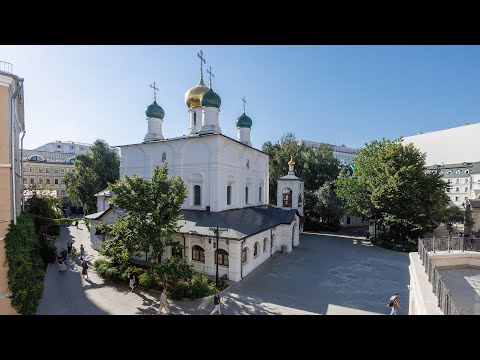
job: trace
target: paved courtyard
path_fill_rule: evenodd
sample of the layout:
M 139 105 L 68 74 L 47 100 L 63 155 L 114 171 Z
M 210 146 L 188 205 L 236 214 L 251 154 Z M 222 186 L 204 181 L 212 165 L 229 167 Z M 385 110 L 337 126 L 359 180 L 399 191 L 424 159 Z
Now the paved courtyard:
M 238 283 L 234 284 L 222 294 L 225 305 L 221 311 L 227 315 L 240 314 L 389 314 L 389 309 L 386 304 L 393 291 L 399 291 L 400 314 L 408 314 L 408 288 L 409 278 L 408 267 L 409 261 L 408 254 L 394 252 L 374 247 L 356 238 L 326 234 L 306 234 L 301 234 L 300 245 L 288 254 L 277 253 Z M 37 310 L 37 314 L 154 314 L 158 306 L 157 294 L 153 292 L 142 292 L 138 290 L 130 294 L 127 284 L 115 286 L 107 285 L 90 269 L 89 273 L 90 281 L 82 280 L 80 263 L 77 259 L 77 264 L 70 263 L 66 273 L 59 273 L 56 263 L 49 265 L 45 282 L 45 294 Z M 67 239 L 73 239 L 76 249 L 84 243 L 90 263 L 98 256 L 96 251 L 91 248 L 88 239 L 88 231 L 82 223 L 79 230 L 72 226 L 62 228 L 58 247 L 66 246 Z M 176 301 L 169 306 L 173 314 L 208 314 L 213 308 L 210 298 L 194 301 Z

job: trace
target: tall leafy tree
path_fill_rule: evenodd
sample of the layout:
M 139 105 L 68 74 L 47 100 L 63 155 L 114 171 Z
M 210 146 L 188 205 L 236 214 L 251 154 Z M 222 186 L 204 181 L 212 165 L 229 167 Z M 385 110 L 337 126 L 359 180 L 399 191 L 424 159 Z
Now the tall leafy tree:
M 392 239 L 403 240 L 407 238 L 415 239 L 426 231 L 434 228 L 444 221 L 448 198 L 444 191 L 450 186 L 442 180 L 440 174 L 425 171 L 425 155 L 411 145 L 403 145 L 401 139 L 392 141 L 384 139 L 380 141 L 373 141 L 360 150 L 358 156 L 355 160 L 355 172 L 351 175 L 344 170 L 335 182 L 337 195 L 344 201 L 346 211 L 387 225 L 387 232 Z
M 95 194 L 107 188 L 108 184 L 112 183 L 119 179 L 119 168 L 120 162 L 117 153 L 103 140 L 97 139 L 89 149 L 88 153 L 77 155 L 75 159 L 74 171 L 66 174 L 64 178 L 68 195 L 73 201 L 82 205 L 85 214 L 96 212 L 96 203 Z
M 318 190 L 311 192 L 311 196 L 306 197 L 305 208 L 306 215 L 309 223 L 316 227 L 320 227 L 322 225 L 334 225 L 338 224 L 343 214 L 342 202 L 336 194 L 334 190 L 333 182 L 327 181 Z
M 112 225 L 110 233 L 115 239 L 106 241 L 106 248 L 110 247 L 110 242 L 118 249 L 126 249 L 130 254 L 137 252 L 150 253 L 150 258 L 157 259 L 167 245 L 180 245 L 172 239 L 171 235 L 177 231 L 177 221 L 181 219 L 180 209 L 186 197 L 187 189 L 181 177 L 168 177 L 168 168 L 166 163 L 162 168 L 158 167 L 154 168 L 152 180 L 141 178 L 135 174 L 131 176 L 126 175 L 124 180 L 108 185 L 115 195 L 111 199 L 111 203 L 119 207 L 126 212 L 125 216 L 118 217 Z

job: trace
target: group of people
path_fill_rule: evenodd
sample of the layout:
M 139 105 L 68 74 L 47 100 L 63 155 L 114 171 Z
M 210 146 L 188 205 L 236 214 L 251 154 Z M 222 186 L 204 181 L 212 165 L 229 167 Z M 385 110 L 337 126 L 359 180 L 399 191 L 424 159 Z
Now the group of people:
M 73 245 L 72 241 L 68 241 L 67 244 L 67 248 L 63 248 L 59 253 L 57 257 L 57 259 L 59 266 L 59 272 L 63 272 L 67 271 L 66 264 L 67 255 L 72 253 Z M 83 244 L 81 244 L 80 247 L 80 259 L 82 262 L 82 277 L 87 280 L 89 280 L 88 273 L 88 269 L 89 267 L 87 262 L 85 258 L 85 249 Z

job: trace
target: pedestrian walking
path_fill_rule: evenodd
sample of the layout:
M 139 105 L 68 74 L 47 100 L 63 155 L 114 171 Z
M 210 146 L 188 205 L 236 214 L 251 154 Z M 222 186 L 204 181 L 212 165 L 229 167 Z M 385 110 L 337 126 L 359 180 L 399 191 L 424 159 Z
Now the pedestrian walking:
M 131 291 L 132 293 L 136 285 L 136 277 L 134 273 L 129 273 L 129 286 L 131 289 Z
M 366 241 L 369 241 L 371 234 L 370 235 L 369 231 L 367 231 L 366 236 Z
M 161 282 L 159 285 L 159 287 L 161 292 L 160 299 L 160 304 L 159 308 L 157 312 L 157 315 L 169 314 L 170 312 L 169 308 L 168 307 L 168 301 L 166 295 L 164 291 L 164 286 Z
M 67 245 L 68 254 L 70 254 L 72 249 L 72 245 L 73 245 L 71 241 L 69 241 L 68 240 Z
M 395 292 L 390 299 L 387 305 L 390 307 L 391 307 L 391 311 L 390 315 L 398 315 L 397 312 L 398 308 L 402 308 L 401 307 L 398 301 L 398 292 Z
M 85 276 L 86 276 L 86 280 L 89 280 L 88 273 L 88 265 L 86 261 L 84 260 L 83 259 L 82 266 L 82 276 L 85 280 Z
M 220 305 L 223 305 L 223 303 L 221 300 L 220 294 L 220 290 L 218 289 L 216 289 L 216 293 L 213 298 L 212 300 L 215 307 L 213 311 L 212 311 L 210 315 L 213 315 L 217 310 L 221 316 L 222 315 Z
M 61 252 L 63 260 L 64 261 L 66 261 L 67 257 L 67 251 L 64 247 L 63 250 Z
M 82 261 L 85 255 L 85 249 L 82 243 L 80 246 L 80 258 Z

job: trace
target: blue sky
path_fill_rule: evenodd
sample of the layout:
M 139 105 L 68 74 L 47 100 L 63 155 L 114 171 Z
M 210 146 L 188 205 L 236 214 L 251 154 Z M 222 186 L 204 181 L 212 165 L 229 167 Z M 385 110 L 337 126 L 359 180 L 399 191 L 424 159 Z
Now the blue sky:
M 224 134 L 236 138 L 235 120 L 242 112 L 242 95 L 247 99 L 247 113 L 253 120 L 251 140 L 254 147 L 260 148 L 265 141 L 276 141 L 287 132 L 295 132 L 296 138 L 359 147 L 374 139 L 393 138 L 480 122 L 480 46 L 194 46 L 0 46 L 0 60 L 12 63 L 16 74 L 25 79 L 25 105 L 27 133 L 24 140 L 25 148 L 32 148 L 54 140 L 69 140 L 91 143 L 97 138 L 104 138 L 111 146 L 141 142 L 147 130 L 144 110 L 152 101 L 152 90 L 149 86 L 154 80 L 160 89 L 156 99 L 165 111 L 163 129 L 165 137 L 175 137 L 188 133 L 188 111 L 184 101 L 184 93 L 199 81 L 199 62 L 196 54 L 201 48 L 215 75 L 213 87 L 222 99 L 220 125 Z

